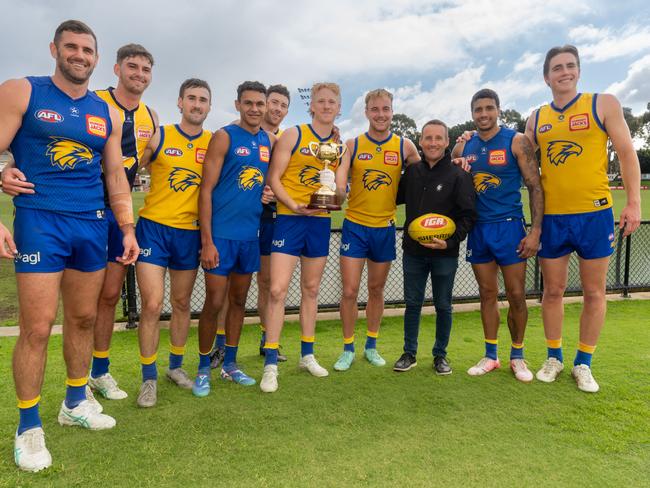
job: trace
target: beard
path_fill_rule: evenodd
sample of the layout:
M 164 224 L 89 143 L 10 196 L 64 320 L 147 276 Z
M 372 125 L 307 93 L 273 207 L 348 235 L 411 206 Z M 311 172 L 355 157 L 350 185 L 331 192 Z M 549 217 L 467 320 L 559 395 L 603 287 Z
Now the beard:
M 87 82 L 92 74 L 95 66 L 88 67 L 86 73 L 82 74 L 79 74 L 71 68 L 68 65 L 63 57 L 57 55 L 56 61 L 57 67 L 63 76 L 66 80 L 78 85 L 81 85 Z

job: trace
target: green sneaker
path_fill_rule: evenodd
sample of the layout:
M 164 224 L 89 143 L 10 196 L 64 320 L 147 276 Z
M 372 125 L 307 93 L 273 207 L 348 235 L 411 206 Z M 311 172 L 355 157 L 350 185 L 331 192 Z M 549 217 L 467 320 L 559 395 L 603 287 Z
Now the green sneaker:
M 384 359 L 383 359 L 375 348 L 365 349 L 364 354 L 365 358 L 374 366 L 379 366 L 377 367 L 385 366 L 386 363 Z
M 334 365 L 334 369 L 337 371 L 347 371 L 351 366 L 353 362 L 355 357 L 355 353 L 351 351 L 343 351 Z

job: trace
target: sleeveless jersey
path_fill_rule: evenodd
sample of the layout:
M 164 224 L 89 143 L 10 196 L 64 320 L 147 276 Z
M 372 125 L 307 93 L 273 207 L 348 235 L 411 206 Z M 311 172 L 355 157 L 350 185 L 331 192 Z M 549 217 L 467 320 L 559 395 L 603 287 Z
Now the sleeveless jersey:
M 612 199 L 607 176 L 607 133 L 597 114 L 596 108 L 597 94 L 584 93 L 578 95 L 561 110 L 552 103 L 541 107 L 536 114 L 535 125 L 535 137 L 541 151 L 541 179 L 545 197 L 545 214 L 573 214 L 590 212 L 611 207 Z
M 179 125 L 160 126 L 160 142 L 153 155 L 149 167 L 151 178 L 151 185 L 149 193 L 145 197 L 144 205 L 139 212 L 140 216 L 161 224 L 180 229 L 193 230 L 198 230 L 198 195 L 202 174 L 203 162 L 211 136 L 210 132 L 206 130 L 195 136 L 189 136 L 182 131 Z
M 272 202 L 267 204 L 263 204 L 263 208 L 261 218 L 263 220 L 274 220 L 276 216 L 277 212 L 277 206 L 276 202 Z M 278 140 L 284 130 L 282 129 L 278 129 L 274 134 Z
M 270 159 L 271 144 L 267 132 L 261 129 L 254 135 L 237 125 L 232 124 L 222 128 L 229 135 L 230 141 L 229 148 L 224 160 L 219 180 L 212 193 L 212 229 L 213 237 L 234 240 L 249 241 L 258 239 L 262 207 L 261 198 Z
M 353 154 L 351 155 L 350 182 L 350 190 L 348 204 L 345 214 L 346 218 L 355 223 L 370 227 L 385 227 L 394 224 L 396 211 L 396 196 L 404 161 L 403 154 L 403 138 L 392 133 L 384 141 L 375 141 L 366 133 L 355 138 Z
M 147 145 L 154 134 L 156 129 L 151 111 L 147 106 L 141 103 L 133 110 L 128 110 L 118 102 L 113 93 L 114 88 L 110 87 L 105 90 L 97 90 L 95 93 L 107 103 L 115 108 L 120 115 L 122 123 L 122 138 L 121 145 L 124 167 L 130 187 L 132 190 L 140 161 Z M 106 207 L 109 207 L 108 193 L 106 190 L 105 182 L 102 176 L 105 192 L 105 201 Z
M 16 165 L 35 186 L 36 194 L 22 194 L 14 197 L 14 206 L 69 213 L 81 213 L 104 209 L 104 199 L 101 177 L 101 157 L 112 127 L 108 105 L 90 90 L 81 98 L 73 99 L 55 86 L 50 77 L 27 77 L 31 87 L 30 100 L 21 125 L 10 146 Z
M 502 221 L 511 218 L 522 219 L 523 215 L 520 190 L 522 177 L 517 160 L 512 151 L 512 143 L 517 132 L 507 127 L 502 127 L 489 141 L 484 141 L 476 134 L 465 144 L 463 155 L 471 165 L 471 169 L 476 195 L 476 209 L 478 216 L 478 222 L 485 223 Z
M 284 188 L 295 202 L 299 204 L 309 204 L 311 195 L 321 187 L 319 173 L 325 166 L 310 153 L 309 142 L 331 142 L 332 136 L 321 138 L 317 135 L 310 124 L 297 125 L 298 139 L 292 150 L 291 156 L 286 169 L 281 179 Z M 296 215 L 287 207 L 278 201 L 277 207 L 279 215 Z M 338 160 L 328 167 L 334 171 L 340 163 Z M 325 212 L 314 216 L 323 217 L 330 216 Z

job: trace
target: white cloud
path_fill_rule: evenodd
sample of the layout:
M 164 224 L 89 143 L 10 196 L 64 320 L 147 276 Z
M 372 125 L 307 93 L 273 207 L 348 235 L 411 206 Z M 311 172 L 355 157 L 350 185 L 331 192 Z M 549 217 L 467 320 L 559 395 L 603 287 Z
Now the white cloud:
M 650 100 L 650 53 L 642 58 L 634 62 L 630 67 L 625 78 L 621 81 L 611 84 L 605 91 L 613 94 L 618 97 L 621 103 L 632 108 L 634 113 L 640 113 L 645 111 L 647 105 Z
M 650 50 L 650 27 L 633 24 L 629 24 L 615 31 L 608 29 L 588 29 L 584 32 L 578 31 L 577 35 L 574 39 L 579 42 L 578 47 L 582 61 L 602 62 L 617 58 L 645 53 Z M 590 31 L 594 31 L 592 36 L 584 35 Z M 576 34 L 575 30 L 570 33 Z
M 542 64 L 543 57 L 541 53 L 533 53 L 528 51 L 523 54 L 515 64 L 514 68 L 514 72 L 519 72 L 528 70 L 533 69 L 538 69 Z
M 608 36 L 610 32 L 608 28 L 598 28 L 590 24 L 588 25 L 584 25 L 573 28 L 569 31 L 569 38 L 577 42 L 581 42 L 598 41 Z

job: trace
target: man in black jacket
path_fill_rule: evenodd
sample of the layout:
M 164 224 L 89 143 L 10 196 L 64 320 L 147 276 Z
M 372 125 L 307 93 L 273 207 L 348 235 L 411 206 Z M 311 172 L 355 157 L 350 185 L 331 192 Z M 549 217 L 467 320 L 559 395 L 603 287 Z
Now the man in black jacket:
M 452 324 L 452 294 L 458 259 L 460 242 L 465 239 L 476 219 L 474 204 L 475 194 L 471 175 L 452 163 L 449 148 L 448 127 L 440 120 L 431 120 L 423 126 L 420 142 L 422 150 L 422 161 L 407 167 L 400 181 L 396 203 L 406 205 L 406 217 L 403 238 L 403 269 L 406 310 L 404 316 L 404 352 L 394 366 L 394 371 L 407 371 L 416 365 L 419 326 L 427 278 L 431 275 L 433 298 L 436 311 L 436 339 L 433 349 L 435 373 L 442 375 L 451 374 L 452 370 L 446 357 L 446 351 Z M 450 217 L 456 224 L 456 232 L 447 240 L 434 239 L 431 243 L 420 243 L 410 238 L 406 231 L 411 221 L 424 214 L 433 212 Z

